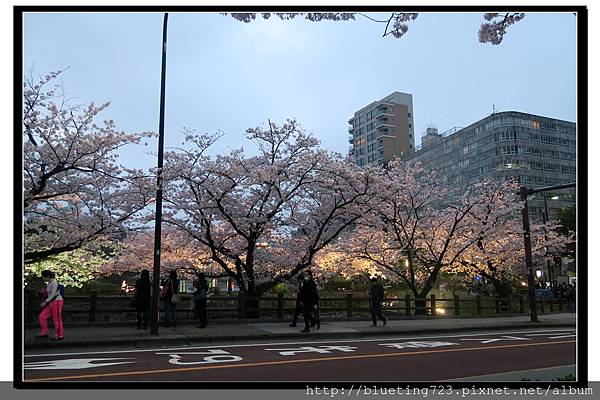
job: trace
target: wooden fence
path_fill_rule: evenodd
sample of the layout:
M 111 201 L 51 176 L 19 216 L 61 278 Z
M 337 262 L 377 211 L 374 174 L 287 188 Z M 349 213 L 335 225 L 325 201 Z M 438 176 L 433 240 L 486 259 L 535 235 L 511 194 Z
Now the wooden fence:
M 383 300 L 383 312 L 391 316 L 411 317 L 417 315 L 426 315 L 432 317 L 442 317 L 466 315 L 514 314 L 527 314 L 529 309 L 528 300 L 525 296 L 516 296 L 508 298 L 470 297 L 437 298 L 433 294 L 429 298 L 419 299 L 407 295 L 403 297 L 388 297 Z M 93 323 L 104 322 L 131 321 L 136 319 L 135 310 L 128 305 L 132 297 L 127 295 L 99 296 L 95 291 L 88 296 L 66 296 L 63 312 L 64 323 L 81 322 Z M 347 319 L 368 317 L 370 308 L 370 298 L 362 294 L 358 295 L 348 293 L 343 297 L 322 297 L 319 301 L 318 308 L 322 317 Z M 244 319 L 246 299 L 242 292 L 241 294 L 209 296 L 207 309 L 210 319 Z M 259 300 L 259 314 L 261 318 L 278 319 L 290 318 L 295 309 L 296 297 L 264 296 Z M 39 310 L 39 300 L 35 291 L 26 290 L 25 295 L 25 324 L 35 323 Z M 567 299 L 537 299 L 537 313 L 542 313 L 568 311 Z M 193 318 L 192 300 L 191 295 L 183 294 L 177 308 L 178 317 L 183 320 Z

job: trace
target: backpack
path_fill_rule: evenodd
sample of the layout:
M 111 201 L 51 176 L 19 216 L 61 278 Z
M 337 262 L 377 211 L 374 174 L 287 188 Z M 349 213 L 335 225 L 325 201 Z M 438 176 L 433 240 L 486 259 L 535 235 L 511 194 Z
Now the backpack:
M 58 291 L 60 295 L 63 299 L 64 301 L 64 293 L 65 289 L 64 285 L 63 285 L 59 283 L 57 286 Z

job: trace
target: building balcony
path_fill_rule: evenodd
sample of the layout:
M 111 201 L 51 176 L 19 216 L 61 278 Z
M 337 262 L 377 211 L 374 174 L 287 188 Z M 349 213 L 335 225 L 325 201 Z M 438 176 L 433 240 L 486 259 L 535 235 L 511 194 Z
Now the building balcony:
M 384 130 L 394 128 L 394 125 L 386 123 L 385 121 L 378 121 L 375 125 L 375 129 L 378 130 Z
M 352 136 L 349 136 L 348 141 L 349 143 L 353 144 L 355 140 L 354 136 L 350 135 Z
M 394 117 L 394 115 L 390 113 L 386 112 L 382 112 L 378 114 L 376 114 L 375 119 L 377 120 L 386 121 L 389 119 Z
M 377 110 L 390 110 L 393 105 L 393 103 L 387 103 L 383 102 L 379 104 L 376 107 Z

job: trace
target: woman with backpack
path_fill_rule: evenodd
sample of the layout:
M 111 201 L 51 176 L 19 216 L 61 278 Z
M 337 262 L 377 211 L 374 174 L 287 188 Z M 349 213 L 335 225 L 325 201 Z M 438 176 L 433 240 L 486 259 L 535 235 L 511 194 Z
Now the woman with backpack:
M 64 331 L 62 319 L 62 312 L 64 301 L 62 294 L 64 291 L 64 286 L 61 285 L 56 281 L 54 273 L 48 270 L 44 270 L 41 274 L 43 279 L 46 284 L 45 295 L 41 303 L 41 311 L 39 316 L 39 320 L 41 328 L 41 334 L 36 338 L 48 338 L 48 319 L 51 315 L 55 329 L 55 337 L 53 340 L 64 340 Z
M 147 329 L 151 304 L 151 286 L 149 270 L 145 269 L 141 273 L 140 278 L 135 283 L 135 305 L 137 316 L 137 329 L 142 329 Z M 143 323 L 143 328 L 142 327 L 142 321 Z

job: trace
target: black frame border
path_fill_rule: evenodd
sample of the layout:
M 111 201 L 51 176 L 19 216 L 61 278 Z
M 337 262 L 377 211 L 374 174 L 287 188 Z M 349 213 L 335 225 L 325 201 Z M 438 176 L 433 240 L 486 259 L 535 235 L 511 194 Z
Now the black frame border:
M 578 176 L 577 197 L 577 345 L 577 368 L 578 380 L 574 382 L 452 382 L 452 388 L 478 387 L 495 388 L 531 388 L 543 385 L 554 388 L 562 388 L 566 383 L 572 387 L 585 388 L 588 384 L 588 289 L 587 222 L 588 204 L 587 200 L 588 168 L 588 13 L 587 7 L 579 5 L 565 6 L 488 5 L 474 6 L 427 6 L 421 5 L 407 6 L 263 6 L 128 6 L 99 5 L 93 6 L 13 6 L 13 60 L 14 142 L 13 147 L 14 161 L 13 182 L 14 208 L 13 222 L 14 256 L 13 331 L 13 386 L 18 389 L 233 389 L 304 389 L 308 386 L 346 387 L 350 384 L 367 386 L 390 387 L 394 383 L 386 382 L 242 382 L 238 381 L 224 382 L 180 382 L 176 381 L 148 382 L 28 382 L 23 380 L 22 368 L 23 352 L 23 307 L 22 268 L 23 263 L 22 242 L 23 206 L 22 183 L 22 121 L 23 21 L 25 13 L 92 12 L 125 12 L 146 13 L 171 12 L 175 13 L 188 12 L 204 13 L 227 12 L 308 12 L 316 11 L 355 12 L 446 12 L 450 13 L 504 11 L 521 12 L 572 12 L 577 13 L 577 169 Z M 444 383 L 416 382 L 401 382 L 415 388 L 439 386 Z

